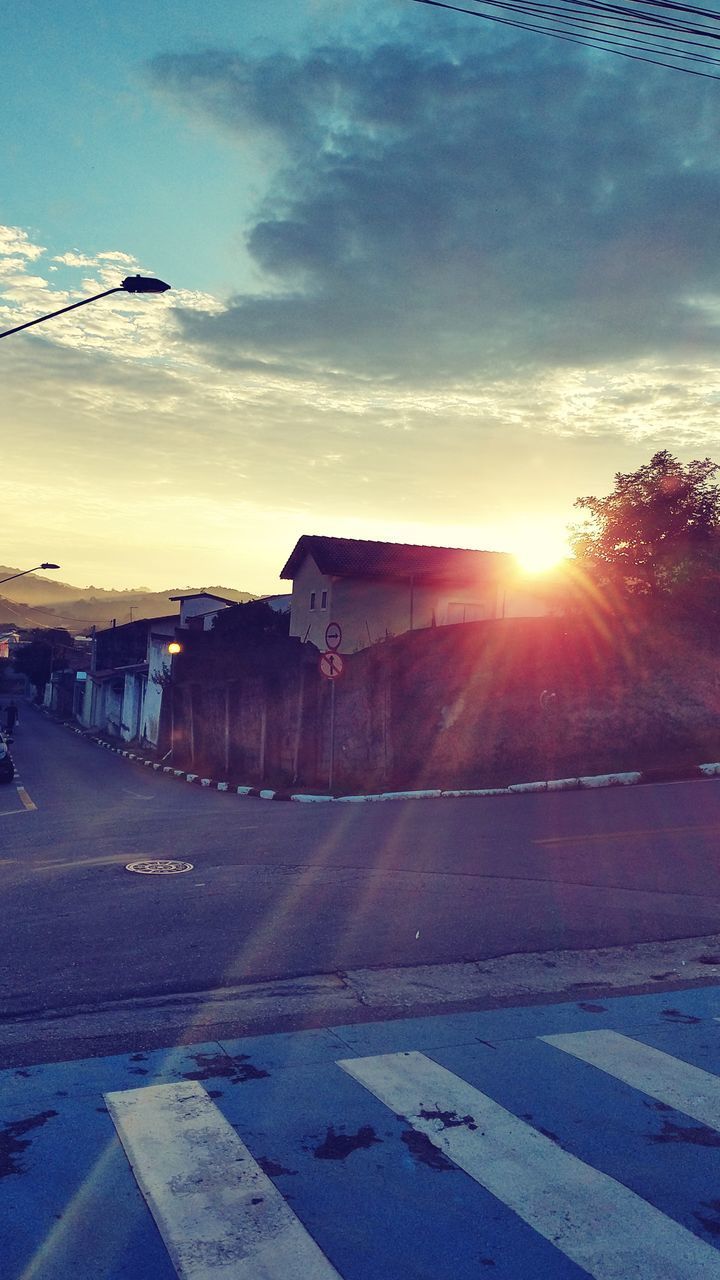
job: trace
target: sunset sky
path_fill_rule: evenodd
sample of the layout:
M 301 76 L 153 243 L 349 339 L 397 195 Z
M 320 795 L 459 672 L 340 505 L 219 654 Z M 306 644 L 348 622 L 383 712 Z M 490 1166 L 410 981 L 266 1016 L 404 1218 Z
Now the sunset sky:
M 277 590 L 278 573 L 300 533 L 320 533 L 518 551 L 534 546 L 560 549 L 576 496 L 609 491 L 615 471 L 635 469 L 658 449 L 718 459 L 718 351 L 720 344 L 720 83 L 613 57 L 404 0 L 154 0 L 25 1 L 3 7 L 0 59 L 0 329 L 113 285 L 128 273 L 156 274 L 174 286 L 163 298 L 116 295 L 0 343 L 2 528 L 0 563 L 26 568 L 46 559 L 60 562 L 62 580 L 109 587 L 221 584 L 256 592 Z

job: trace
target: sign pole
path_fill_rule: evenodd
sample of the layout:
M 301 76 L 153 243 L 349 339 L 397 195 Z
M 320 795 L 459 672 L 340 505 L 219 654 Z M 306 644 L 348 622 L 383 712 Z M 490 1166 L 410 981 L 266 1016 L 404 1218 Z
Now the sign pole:
M 330 705 L 330 726 L 329 759 L 328 790 L 332 792 L 334 779 L 335 736 L 335 681 L 343 673 L 344 665 L 342 657 L 338 652 L 342 639 L 342 629 L 339 623 L 333 621 L 328 624 L 325 633 L 326 651 L 320 655 L 319 664 L 320 674 L 331 682 Z
M 331 685 L 330 727 L 329 769 L 328 791 L 332 791 L 333 787 L 334 765 L 335 735 L 335 680 L 332 680 Z

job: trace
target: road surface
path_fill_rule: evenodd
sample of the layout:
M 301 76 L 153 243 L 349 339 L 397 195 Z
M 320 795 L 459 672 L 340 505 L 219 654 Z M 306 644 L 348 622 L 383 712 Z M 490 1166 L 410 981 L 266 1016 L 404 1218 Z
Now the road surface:
M 720 780 L 599 791 L 477 799 L 404 801 L 367 805 L 295 805 L 217 793 L 141 768 L 27 709 L 13 748 L 23 785 L 0 788 L 0 881 L 4 913 L 0 989 L 0 1016 L 61 1012 L 128 997 L 211 990 L 257 979 L 337 972 L 362 966 L 415 965 L 483 958 L 514 952 L 609 946 L 647 940 L 703 936 L 720 931 Z M 134 858 L 186 858 L 194 870 L 177 876 L 141 876 L 124 870 Z

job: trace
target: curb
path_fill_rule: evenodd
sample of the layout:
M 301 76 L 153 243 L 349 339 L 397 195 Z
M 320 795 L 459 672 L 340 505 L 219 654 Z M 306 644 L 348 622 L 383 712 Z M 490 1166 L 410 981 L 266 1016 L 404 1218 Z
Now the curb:
M 591 790 L 667 782 L 707 779 L 720 776 L 720 762 L 710 762 L 674 770 L 662 767 L 641 771 L 629 771 L 567 778 L 532 781 L 510 784 L 506 787 L 414 790 L 352 795 L 338 795 L 297 793 L 242 785 L 234 786 L 227 781 L 218 781 L 165 764 L 152 757 L 127 749 L 69 722 L 56 720 L 64 727 L 99 746 L 143 766 L 201 787 L 239 796 L 305 804 L 332 803 L 375 803 L 398 800 L 481 798 L 566 791 Z M 49 719 L 54 718 L 43 708 L 38 708 Z

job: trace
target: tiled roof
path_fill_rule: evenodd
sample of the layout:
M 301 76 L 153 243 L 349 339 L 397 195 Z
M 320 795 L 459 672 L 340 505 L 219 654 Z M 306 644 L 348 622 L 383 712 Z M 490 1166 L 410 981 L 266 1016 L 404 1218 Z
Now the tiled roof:
M 294 578 L 306 555 L 312 555 L 321 573 L 333 576 L 397 578 L 431 581 L 450 580 L 456 583 L 497 576 L 510 568 L 512 557 L 506 553 L 394 543 L 313 535 L 302 535 L 280 574 L 281 578 Z
M 105 627 L 97 632 L 98 637 L 120 632 L 126 629 L 134 628 L 138 630 L 141 624 L 149 626 L 161 623 L 178 623 L 181 614 L 177 613 L 172 615 L 163 615 L 150 618 L 141 617 L 133 621 L 115 626 Z

